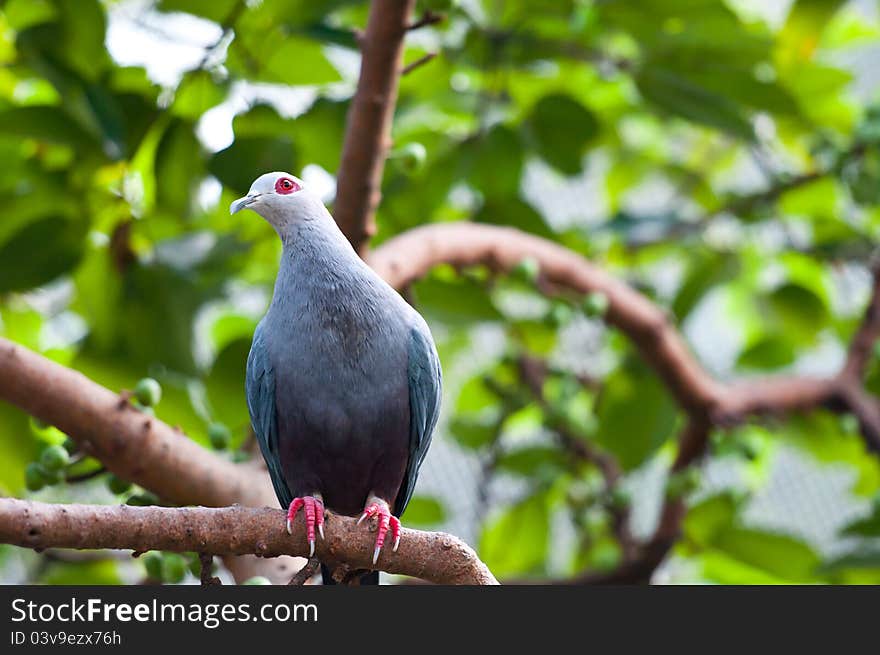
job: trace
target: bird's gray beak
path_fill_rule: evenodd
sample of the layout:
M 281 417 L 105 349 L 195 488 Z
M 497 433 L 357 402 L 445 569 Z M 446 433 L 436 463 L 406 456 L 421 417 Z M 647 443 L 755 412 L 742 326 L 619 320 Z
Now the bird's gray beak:
M 259 198 L 260 194 L 250 194 L 232 202 L 229 209 L 231 215 L 232 215 L 254 203 Z

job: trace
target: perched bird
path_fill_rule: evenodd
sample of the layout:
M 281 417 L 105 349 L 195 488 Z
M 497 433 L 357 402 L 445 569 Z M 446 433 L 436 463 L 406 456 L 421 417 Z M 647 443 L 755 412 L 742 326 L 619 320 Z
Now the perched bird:
M 441 367 L 430 330 L 421 316 L 357 255 L 319 198 L 299 179 L 282 171 L 257 177 L 246 196 L 231 203 L 231 215 L 245 208 L 253 209 L 275 229 L 284 247 L 270 307 L 256 329 L 247 363 L 246 392 L 251 421 L 280 503 L 287 509 L 287 531 L 300 508 L 304 509 L 310 553 L 314 555 L 316 530 L 323 539 L 324 507 L 343 515 L 379 518 L 372 563 L 376 563 L 390 528 L 394 551 L 399 543 L 400 518 L 411 497 L 440 409 Z M 361 584 L 378 584 L 378 571 L 362 576 Z M 322 564 L 324 583 L 332 583 L 329 569 Z

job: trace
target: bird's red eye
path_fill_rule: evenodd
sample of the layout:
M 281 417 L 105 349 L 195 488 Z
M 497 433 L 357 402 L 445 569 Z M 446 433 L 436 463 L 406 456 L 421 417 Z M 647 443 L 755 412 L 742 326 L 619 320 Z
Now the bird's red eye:
M 275 189 L 278 194 L 289 194 L 299 190 L 300 186 L 290 178 L 279 178 L 275 184 Z

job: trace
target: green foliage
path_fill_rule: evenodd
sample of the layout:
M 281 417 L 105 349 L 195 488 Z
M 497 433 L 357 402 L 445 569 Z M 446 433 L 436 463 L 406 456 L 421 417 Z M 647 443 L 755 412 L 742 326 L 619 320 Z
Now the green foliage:
M 640 465 L 672 436 L 676 421 L 676 407 L 664 386 L 641 362 L 633 361 L 615 372 L 605 381 L 597 406 L 597 416 L 599 420 L 599 429 L 596 439 L 598 443 L 616 456 L 622 467 L 629 470 Z
M 880 24 L 840 1 L 796 0 L 783 21 L 771 23 L 738 1 L 555 2 L 419 0 L 416 11 L 442 11 L 446 19 L 407 39 L 404 62 L 416 61 L 429 47 L 439 55 L 401 78 L 391 154 L 382 182 L 377 243 L 424 223 L 463 220 L 513 227 L 560 243 L 628 282 L 662 307 L 713 369 L 735 375 L 772 374 L 829 360 L 828 352 L 843 352 L 861 314 L 860 295 L 845 282 L 864 268 L 880 233 L 880 100 L 856 95 L 847 62 L 855 46 L 876 45 Z M 182 428 L 191 438 L 241 459 L 250 426 L 242 382 L 251 335 L 271 293 L 280 246 L 272 228 L 249 213 L 228 217 L 227 205 L 266 170 L 337 172 L 367 7 L 363 0 L 159 0 L 160 18 L 185 13 L 217 24 L 227 35 L 176 82 L 157 85 L 142 67 L 120 66 L 106 49 L 109 4 L 93 0 L 6 0 L 0 14 L 0 333 L 116 390 L 133 389 L 139 410 Z M 605 294 L 558 295 L 535 259 L 527 257 L 508 271 L 440 266 L 406 291 L 438 338 L 448 396 L 437 438 L 477 459 L 486 475 L 522 485 L 519 500 L 488 507 L 480 522 L 480 554 L 500 577 L 537 576 L 612 568 L 622 557 L 612 518 L 640 499 L 619 483 L 607 489 L 594 457 L 612 458 L 627 475 L 668 457 L 681 422 L 676 404 L 654 371 L 615 330 L 601 327 L 610 310 Z M 680 556 L 694 564 L 700 579 L 719 582 L 877 581 L 876 509 L 842 531 L 854 548 L 827 562 L 809 544 L 745 522 L 746 501 L 730 492 L 702 498 L 696 471 L 671 477 L 665 492 L 690 504 Z M 793 445 L 824 470 L 846 471 L 855 503 L 880 491 L 880 466 L 849 419 L 818 412 L 717 435 L 711 453 L 750 473 L 757 490 L 767 482 L 754 472 L 773 463 L 773 444 Z M 3 404 L 0 408 L 0 493 L 68 498 L 67 479 L 99 467 L 54 428 L 32 425 L 21 412 Z M 120 579 L 115 563 L 53 563 L 39 581 L 109 582 Z M 108 491 L 131 505 L 158 504 L 156 496 L 110 474 L 99 484 L 82 486 L 82 496 L 106 503 Z M 447 519 L 446 498 L 415 496 L 404 519 L 416 526 L 438 527 Z M 172 583 L 184 577 L 186 560 L 175 554 L 148 553 L 143 560 L 151 579 Z M 235 106 L 231 143 L 205 142 L 206 113 Z M 572 550 L 559 557 L 547 534 L 563 515 L 576 532 Z M 880 394 L 880 357 L 867 371 L 866 388 Z M 288 87 L 303 103 L 274 101 Z M 546 369 L 530 370 L 527 358 L 540 358 Z

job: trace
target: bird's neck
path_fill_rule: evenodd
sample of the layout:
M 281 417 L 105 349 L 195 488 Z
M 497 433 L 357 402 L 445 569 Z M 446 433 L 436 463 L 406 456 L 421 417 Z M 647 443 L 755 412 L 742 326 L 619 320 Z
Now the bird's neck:
M 311 298 L 312 302 L 320 304 L 337 302 L 342 296 L 359 297 L 371 283 L 372 272 L 356 253 L 329 213 L 321 206 L 322 211 L 290 225 L 282 237 L 283 249 L 273 297 L 273 304 L 290 302 L 291 297 L 303 299 Z

